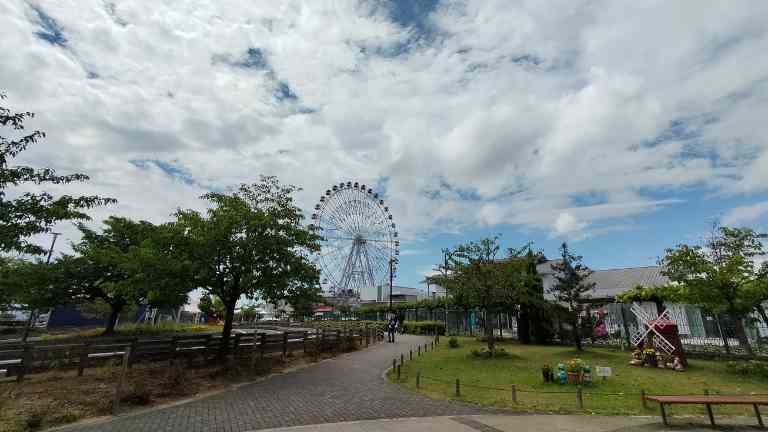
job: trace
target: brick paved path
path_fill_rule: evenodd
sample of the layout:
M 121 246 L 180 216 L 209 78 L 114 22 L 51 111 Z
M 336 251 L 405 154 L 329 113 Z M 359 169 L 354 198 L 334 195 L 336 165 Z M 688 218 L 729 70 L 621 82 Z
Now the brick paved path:
M 170 432 L 223 431 L 232 432 L 291 426 L 373 419 L 454 415 L 481 414 L 482 409 L 454 402 L 433 400 L 404 391 L 382 379 L 381 374 L 401 352 L 407 353 L 409 347 L 427 339 L 414 336 L 401 336 L 396 344 L 383 343 L 369 349 L 352 353 L 293 372 L 275 376 L 262 382 L 245 386 L 196 401 L 141 413 L 124 415 L 108 422 L 65 429 L 69 431 L 165 431 Z

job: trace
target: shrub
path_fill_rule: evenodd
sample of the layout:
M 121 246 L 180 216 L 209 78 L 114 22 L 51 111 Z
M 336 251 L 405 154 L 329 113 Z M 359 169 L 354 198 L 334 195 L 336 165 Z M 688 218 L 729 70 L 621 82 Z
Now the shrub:
M 471 351 L 471 355 L 476 358 L 486 359 L 491 358 L 507 358 L 511 357 L 511 354 L 507 352 L 504 348 L 495 348 L 495 355 L 492 356 L 490 351 L 486 347 L 480 350 L 474 349 Z
M 441 321 L 406 321 L 403 325 L 404 332 L 409 334 L 424 335 L 433 335 L 437 334 L 441 335 L 445 335 L 445 323 Z
M 727 363 L 727 367 L 731 372 L 746 376 L 768 378 L 768 362 L 764 361 L 751 360 L 749 361 L 730 361 Z
M 121 401 L 134 405 L 148 405 L 151 401 L 151 395 L 148 389 L 144 385 L 143 383 L 139 382 L 131 387 L 130 391 L 121 398 Z
M 451 336 L 449 340 L 449 347 L 452 348 L 457 348 L 459 347 L 459 343 L 457 338 L 455 336 Z

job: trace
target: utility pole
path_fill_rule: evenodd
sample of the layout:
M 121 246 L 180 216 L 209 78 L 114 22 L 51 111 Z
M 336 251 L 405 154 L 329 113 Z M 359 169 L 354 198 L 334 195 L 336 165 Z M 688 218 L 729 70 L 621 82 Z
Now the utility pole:
M 39 312 L 35 309 L 31 309 L 29 312 L 29 316 L 27 322 L 24 332 L 22 336 L 22 342 L 26 343 L 33 324 Z M 50 264 L 50 262 L 57 237 L 62 233 L 55 232 L 51 232 L 52 236 L 53 236 L 51 245 L 48 252 L 47 257 L 46 264 Z
M 46 263 L 49 264 L 51 259 L 54 248 L 57 238 L 57 237 L 61 235 L 61 233 L 55 232 L 51 232 L 52 237 L 53 236 L 51 245 L 48 252 Z
M 390 258 L 389 263 L 389 312 L 392 313 L 392 304 L 393 284 L 393 276 L 394 268 L 393 270 L 395 260 L 394 258 Z

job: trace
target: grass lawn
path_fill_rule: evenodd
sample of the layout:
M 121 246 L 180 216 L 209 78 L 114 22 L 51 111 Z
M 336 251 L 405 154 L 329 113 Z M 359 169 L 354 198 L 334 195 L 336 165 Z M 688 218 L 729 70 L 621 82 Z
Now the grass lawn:
M 414 348 L 414 360 L 405 362 L 401 370 L 400 384 L 407 389 L 438 399 L 455 399 L 467 402 L 522 411 L 599 414 L 658 414 L 658 405 L 648 401 L 649 410 L 643 409 L 639 393 L 642 388 L 649 394 L 703 394 L 706 389 L 717 394 L 768 394 L 768 379 L 754 377 L 746 377 L 730 373 L 724 362 L 697 360 L 690 360 L 688 371 L 681 373 L 670 370 L 629 366 L 629 353 L 603 348 L 593 348 L 580 353 L 570 347 L 522 345 L 506 342 L 499 345 L 512 354 L 509 358 L 481 359 L 471 357 L 470 350 L 483 348 L 485 344 L 472 338 L 459 338 L 460 348 L 449 348 L 447 336 L 436 349 L 418 357 Z M 597 376 L 593 385 L 584 389 L 584 411 L 577 408 L 576 385 L 543 384 L 541 368 L 546 362 L 555 366 L 575 357 L 580 358 L 591 367 L 600 366 L 612 367 L 614 375 L 603 381 Z M 751 407 L 714 407 L 716 414 L 754 415 Z M 705 414 L 705 407 L 676 405 L 671 408 L 671 414 Z M 512 402 L 512 383 L 518 387 L 518 405 Z M 455 381 L 458 377 L 461 383 L 460 396 L 455 397 Z M 416 389 L 416 371 L 422 372 L 420 389 Z M 397 377 L 390 371 L 389 378 L 394 381 Z M 568 392 L 563 394 L 542 392 Z
M 181 334 L 207 332 L 221 332 L 224 326 L 212 324 L 196 324 L 178 323 L 167 321 L 156 325 L 148 324 L 124 324 L 116 327 L 114 336 L 119 337 L 143 336 L 173 334 Z M 94 328 L 65 330 L 57 333 L 44 334 L 40 336 L 42 340 L 61 340 L 75 338 L 89 338 L 102 336 L 104 330 L 103 326 Z

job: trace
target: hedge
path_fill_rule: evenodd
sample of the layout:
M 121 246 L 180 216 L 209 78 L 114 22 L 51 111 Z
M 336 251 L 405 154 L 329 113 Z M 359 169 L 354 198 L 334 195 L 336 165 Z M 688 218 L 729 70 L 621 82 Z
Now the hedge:
M 403 331 L 408 334 L 425 335 L 432 335 L 436 334 L 445 335 L 445 323 L 442 321 L 415 321 L 411 322 L 407 321 L 403 323 Z

